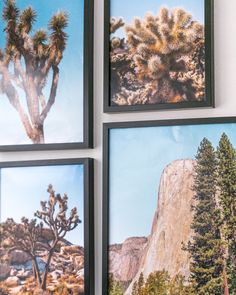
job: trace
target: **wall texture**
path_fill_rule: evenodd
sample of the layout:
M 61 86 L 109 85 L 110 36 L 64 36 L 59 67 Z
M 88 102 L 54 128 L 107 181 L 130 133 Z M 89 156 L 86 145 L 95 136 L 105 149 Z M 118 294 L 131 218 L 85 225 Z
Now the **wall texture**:
M 102 126 L 103 122 L 147 120 L 190 118 L 197 118 L 223 116 L 236 116 L 236 24 L 235 22 L 236 0 L 215 0 L 215 63 L 216 109 L 207 109 L 168 111 L 139 113 L 107 114 L 103 114 L 103 12 L 103 0 L 95 0 L 95 33 L 94 40 L 95 44 L 94 51 L 94 107 L 94 134 L 95 148 L 92 150 L 86 150 L 60 151 L 0 153 L 0 161 L 11 161 L 26 160 L 81 157 L 91 157 L 95 159 L 95 245 L 96 249 L 95 256 L 95 269 L 96 275 L 95 286 L 95 295 L 102 295 Z

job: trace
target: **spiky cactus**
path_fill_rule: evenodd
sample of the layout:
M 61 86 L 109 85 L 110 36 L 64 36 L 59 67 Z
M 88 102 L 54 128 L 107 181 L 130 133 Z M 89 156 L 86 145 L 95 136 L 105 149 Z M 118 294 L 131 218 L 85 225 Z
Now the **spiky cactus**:
M 53 16 L 49 22 L 49 34 L 43 30 L 39 30 L 32 34 L 32 29 L 37 15 L 35 10 L 31 6 L 21 11 L 17 7 L 15 0 L 4 0 L 4 7 L 2 15 L 3 19 L 6 23 L 5 31 L 6 35 L 6 45 L 4 50 L 0 50 L 0 93 L 5 94 L 11 105 L 15 108 L 19 115 L 25 129 L 27 135 L 33 143 L 44 143 L 44 123 L 47 116 L 55 102 L 59 78 L 59 65 L 63 57 L 63 53 L 66 47 L 67 35 L 64 31 L 68 24 L 68 17 L 64 12 L 60 12 Z M 50 93 L 48 97 L 43 93 L 50 72 L 52 73 L 52 77 Z M 27 108 L 24 108 L 23 100 L 20 96 L 19 89 L 24 90 Z
M 113 34 L 119 29 L 125 25 L 125 22 L 123 18 L 121 17 L 119 18 L 111 17 L 110 22 L 110 34 Z M 123 47 L 122 46 L 123 41 L 124 43 L 124 39 L 118 38 L 120 37 L 113 36 L 110 43 L 111 45 L 111 50 L 112 50 Z
M 152 87 L 151 94 L 148 103 L 173 102 L 196 99 L 195 92 L 190 80 L 182 82 L 174 81 L 171 76 L 174 73 L 178 73 L 187 71 L 185 58 L 194 52 L 196 41 L 204 37 L 203 26 L 197 22 L 192 20 L 192 16 L 182 9 L 177 8 L 171 12 L 166 8 L 162 8 L 158 16 L 147 14 L 143 21 L 135 17 L 133 24 L 129 26 L 125 26 L 127 37 L 127 45 L 132 56 L 133 61 L 135 65 L 136 76 L 141 86 L 140 88 L 145 88 L 144 84 L 148 84 L 148 88 Z M 132 96 L 141 96 L 137 91 Z M 118 96 L 124 96 L 121 92 Z

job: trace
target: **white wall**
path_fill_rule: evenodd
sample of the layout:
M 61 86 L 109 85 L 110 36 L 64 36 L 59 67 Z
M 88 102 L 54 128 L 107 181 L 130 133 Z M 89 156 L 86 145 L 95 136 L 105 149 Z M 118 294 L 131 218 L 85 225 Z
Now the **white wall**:
M 103 0 L 95 0 L 95 41 L 94 56 L 95 60 L 94 65 L 94 97 L 95 121 L 94 126 L 95 148 L 92 150 L 59 151 L 41 152 L 28 152 L 0 153 L 0 161 L 10 161 L 43 159 L 83 157 L 91 157 L 95 159 L 95 244 L 96 250 L 95 255 L 96 259 L 95 273 L 96 271 L 95 295 L 102 295 L 102 267 L 101 269 L 102 261 L 102 122 L 123 121 L 152 120 L 166 119 L 212 117 L 223 116 L 236 116 L 236 17 L 235 13 L 236 9 L 236 0 L 215 0 L 215 60 L 216 76 L 215 80 L 216 88 L 216 109 L 200 109 L 190 110 L 168 111 L 137 113 L 109 114 L 103 114 L 103 18 Z

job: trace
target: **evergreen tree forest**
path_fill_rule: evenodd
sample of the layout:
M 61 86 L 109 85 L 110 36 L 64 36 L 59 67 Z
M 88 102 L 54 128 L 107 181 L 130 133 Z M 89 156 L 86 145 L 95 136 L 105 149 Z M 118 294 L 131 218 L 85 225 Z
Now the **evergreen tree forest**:
M 192 226 L 194 233 L 194 238 L 187 248 L 191 256 L 192 261 L 190 267 L 191 275 L 190 280 L 197 294 L 202 295 L 236 295 L 236 231 L 236 151 L 227 135 L 223 133 L 216 151 L 209 140 L 205 138 L 201 142 L 196 156 L 195 181 L 194 189 L 195 193 L 195 205 L 193 206 L 194 216 Z
M 151 273 L 146 279 L 142 272 L 138 279 L 132 284 L 132 295 L 236 295 L 236 150 L 230 141 L 229 137 L 223 132 L 219 142 L 218 147 L 214 148 L 211 142 L 206 138 L 203 139 L 198 148 L 196 156 L 194 183 L 193 189 L 194 193 L 194 205 L 192 206 L 193 218 L 191 226 L 194 234 L 189 243 L 183 246 L 183 251 L 187 251 L 190 256 L 190 278 L 187 280 L 183 275 L 178 275 L 173 278 L 164 270 Z M 125 293 L 120 284 L 113 280 L 113 288 L 108 295 L 121 295 Z

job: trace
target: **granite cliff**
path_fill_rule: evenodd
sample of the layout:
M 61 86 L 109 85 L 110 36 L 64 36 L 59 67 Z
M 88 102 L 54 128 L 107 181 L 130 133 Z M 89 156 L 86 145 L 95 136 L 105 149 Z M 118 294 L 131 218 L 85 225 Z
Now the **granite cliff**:
M 143 272 L 145 278 L 151 273 L 155 271 L 162 270 L 167 270 L 172 278 L 179 273 L 188 278 L 190 274 L 189 269 L 190 260 L 187 252 L 183 251 L 183 243 L 186 244 L 192 234 L 191 226 L 192 220 L 191 206 L 193 205 L 193 190 L 192 190 L 194 178 L 194 160 L 179 160 L 172 163 L 164 169 L 160 182 L 157 208 L 154 216 L 151 233 L 143 256 L 140 264 L 140 268 L 126 292 L 125 295 L 130 295 L 132 290 L 132 285 L 138 278 L 141 272 Z
M 122 244 L 118 244 L 110 246 L 109 253 L 109 266 L 110 270 L 114 275 L 115 280 L 125 282 L 130 281 L 134 278 L 138 271 L 140 267 L 140 263 L 144 253 L 144 250 L 147 244 L 147 238 L 143 237 L 139 238 L 135 237 L 133 238 L 129 238 Z
M 113 246 L 110 249 L 110 270 L 118 281 L 131 281 L 124 295 L 131 295 L 133 283 L 138 279 L 141 272 L 147 277 L 151 273 L 155 271 L 162 270 L 168 271 L 171 277 L 181 274 L 187 278 L 190 274 L 189 268 L 190 260 L 187 252 L 183 251 L 183 244 L 187 243 L 192 235 L 191 224 L 193 216 L 191 210 L 194 200 L 193 196 L 194 194 L 192 189 L 194 180 L 194 160 L 186 159 L 188 160 L 178 160 L 173 162 L 164 169 L 160 181 L 159 190 L 157 198 L 158 202 L 156 211 L 154 217 L 150 235 L 147 239 L 141 238 L 143 242 L 138 243 L 138 238 L 131 238 L 125 241 L 124 245 L 119 245 L 119 250 L 114 255 Z

